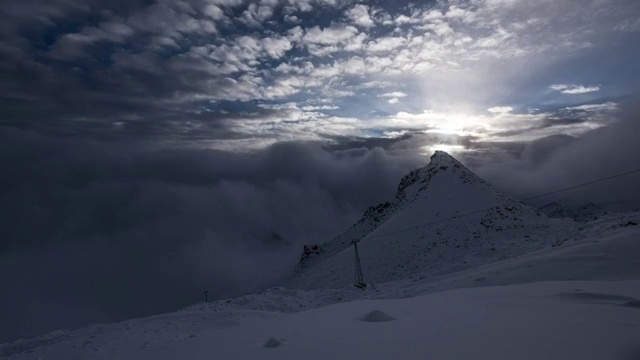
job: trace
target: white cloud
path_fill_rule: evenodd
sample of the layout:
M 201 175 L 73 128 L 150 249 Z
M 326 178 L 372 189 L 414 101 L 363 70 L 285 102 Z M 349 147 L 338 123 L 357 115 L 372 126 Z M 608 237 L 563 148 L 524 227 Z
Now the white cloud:
M 281 0 L 260 0 L 260 4 L 263 5 L 265 5 L 273 7 L 277 6 L 280 1 Z
M 307 105 L 309 106 L 304 106 L 303 105 L 302 110 L 307 111 L 329 110 L 337 110 L 341 108 L 339 106 L 331 105 Z
M 350 39 L 354 37 L 358 34 L 358 30 L 352 26 L 347 26 L 336 24 L 331 25 L 333 26 L 322 29 L 318 26 L 313 27 L 307 30 L 305 35 L 303 36 L 303 40 L 308 43 L 323 45 L 335 45 L 347 42 Z
M 347 11 L 347 17 L 354 23 L 363 27 L 368 28 L 374 26 L 375 24 L 374 20 L 370 16 L 369 11 L 369 7 L 361 4 L 354 5 L 354 7 Z
M 364 42 L 368 37 L 367 33 L 361 32 L 356 36 L 349 39 L 344 46 L 343 50 L 345 51 L 352 52 L 362 50 L 364 47 Z
M 562 1 L 546 1 L 533 5 L 526 1 L 496 0 L 456 0 L 415 3 L 390 13 L 353 1 L 307 0 L 258 0 L 250 2 L 239 0 L 200 0 L 175 3 L 162 1 L 119 22 L 112 21 L 72 34 L 61 35 L 54 47 L 67 56 L 87 56 L 86 48 L 96 41 L 123 42 L 134 36 L 149 44 L 144 50 L 162 51 L 166 54 L 179 53 L 168 60 L 171 68 L 200 74 L 194 81 L 207 86 L 194 86 L 199 93 L 184 95 L 185 99 L 246 101 L 272 99 L 291 101 L 288 97 L 296 94 L 315 100 L 296 109 L 300 114 L 338 109 L 331 103 L 320 106 L 321 99 L 353 96 L 362 89 L 382 89 L 365 91 L 391 104 L 397 104 L 411 93 L 411 106 L 433 109 L 423 114 L 397 115 L 386 124 L 372 122 L 378 127 L 395 130 L 406 125 L 409 130 L 438 130 L 475 135 L 517 129 L 523 124 L 540 124 L 545 117 L 539 113 L 517 114 L 512 107 L 491 105 L 521 101 L 504 99 L 508 90 L 527 89 L 514 74 L 532 73 L 578 56 L 578 51 L 589 39 L 595 28 L 632 32 L 636 20 L 619 21 L 617 27 L 610 20 L 605 27 L 591 21 L 587 15 L 607 8 L 596 5 L 606 0 L 599 0 L 580 5 Z M 163 72 L 162 66 L 153 67 L 154 57 L 134 59 L 123 52 L 113 59 L 119 66 Z M 601 90 L 599 86 L 553 84 L 550 89 L 566 94 L 582 94 Z M 327 5 L 336 6 L 330 10 L 335 16 L 328 27 L 312 26 L 318 23 L 306 20 L 316 14 L 301 12 L 327 10 Z M 579 105 L 565 110 L 580 114 L 609 109 L 611 105 Z M 255 28 L 250 30 L 226 17 L 241 3 L 245 6 L 234 10 L 240 21 Z M 317 115 L 301 118 L 290 115 L 289 119 L 330 122 L 330 118 Z M 212 37 L 217 27 L 230 31 L 231 35 Z M 295 26 L 304 18 L 307 29 Z M 482 114 L 474 114 L 475 109 L 486 109 Z M 285 27 L 273 23 L 284 19 Z
M 336 20 L 328 28 L 312 27 L 299 34 L 299 40 L 311 54 L 324 58 L 306 58 L 302 55 L 278 66 L 278 76 L 296 75 L 297 83 L 288 90 L 320 97 L 338 98 L 352 95 L 360 89 L 383 89 L 378 96 L 390 104 L 399 104 L 410 92 L 412 101 L 423 99 L 423 107 L 434 109 L 416 114 L 400 113 L 389 118 L 368 118 L 364 121 L 346 122 L 332 127 L 336 132 L 344 126 L 345 131 L 365 133 L 373 129 L 395 131 L 420 131 L 472 136 L 485 141 L 524 141 L 557 133 L 577 134 L 593 127 L 597 121 L 591 121 L 591 114 L 611 106 L 582 105 L 565 111 L 581 114 L 577 123 L 561 122 L 548 113 L 517 113 L 511 106 L 490 106 L 504 102 L 505 84 L 512 86 L 513 72 L 521 70 L 532 71 L 547 63 L 545 54 L 559 54 L 567 59 L 575 55 L 584 41 L 586 32 L 574 31 L 578 26 L 567 29 L 549 14 L 560 9 L 576 9 L 575 13 L 569 12 L 572 24 L 583 22 L 591 27 L 587 19 L 578 19 L 580 7 L 547 1 L 539 9 L 524 2 L 502 1 L 475 1 L 472 7 L 465 1 L 442 1 L 433 6 L 415 6 L 386 18 L 366 7 L 353 6 L 347 13 L 348 25 Z M 556 91 L 575 93 L 593 91 L 593 86 L 568 85 Z M 310 124 L 315 121 L 330 125 L 333 120 L 329 117 L 316 117 L 305 122 L 304 129 L 320 131 Z M 355 7 L 364 10 L 373 23 L 358 23 Z M 300 108 L 303 112 L 320 112 L 325 109 L 310 105 Z M 363 27 L 379 25 L 374 31 L 363 31 Z M 536 21 L 523 21 L 523 15 L 529 16 Z M 503 71 L 506 63 L 514 70 Z M 485 113 L 475 113 L 476 109 L 486 109 Z M 551 36 L 560 27 L 559 36 Z
M 421 113 L 398 112 L 390 117 L 368 122 L 368 126 L 376 126 L 383 129 L 422 131 L 426 133 L 439 134 L 447 134 L 459 136 L 472 136 L 482 141 L 525 141 L 550 135 L 555 130 L 544 126 L 546 120 L 551 114 L 547 113 L 531 114 L 523 114 L 507 112 L 486 114 L 478 114 L 473 112 L 451 111 L 440 111 L 426 110 Z M 576 124 L 564 128 L 565 131 L 570 131 L 574 133 L 583 132 L 591 128 L 582 124 Z
M 555 84 L 548 87 L 553 90 L 558 91 L 564 94 L 569 94 L 573 95 L 578 94 L 583 94 L 592 92 L 596 92 L 600 90 L 600 86 L 588 86 L 586 87 L 582 85 L 574 85 L 558 84 Z
M 217 33 L 216 25 L 210 17 L 203 18 L 194 16 L 194 10 L 188 4 L 181 2 L 175 3 L 156 3 L 144 9 L 134 13 L 125 20 L 126 24 L 130 26 L 139 32 L 168 36 L 174 38 L 181 38 L 186 35 L 203 35 Z
M 293 24 L 298 24 L 302 23 L 302 20 L 296 16 L 294 15 L 285 15 L 286 16 L 284 18 L 285 22 Z
M 305 44 L 309 53 L 314 56 L 323 57 L 339 51 L 355 51 L 361 49 L 364 39 L 366 39 L 366 34 L 359 34 L 357 29 L 353 26 L 340 24 L 333 24 L 329 27 L 322 29 L 318 26 L 313 27 L 307 30 L 305 34 L 301 37 L 301 41 Z
M 210 4 L 205 6 L 203 10 L 204 14 L 215 20 L 220 20 L 225 18 L 224 12 L 219 6 L 212 4 Z
M 374 81 L 370 81 L 356 85 L 355 88 L 360 89 L 381 88 L 393 87 L 397 87 L 401 85 L 397 82 L 387 81 L 376 80 L 372 80 Z
M 409 95 L 403 92 L 397 91 L 395 92 L 386 93 L 378 95 L 378 97 L 383 97 L 396 98 L 405 97 Z
M 367 71 L 365 61 L 361 58 L 356 56 L 350 58 L 344 62 L 340 63 L 340 67 L 343 73 L 349 75 L 364 75 Z
M 242 13 L 242 17 L 239 18 L 240 21 L 250 26 L 261 27 L 262 23 L 273 16 L 274 10 L 271 6 L 267 5 L 258 5 L 253 3 L 248 6 L 248 8 Z
M 277 38 L 266 38 L 262 39 L 262 47 L 271 58 L 278 58 L 282 57 L 285 53 L 293 47 L 292 43 L 286 38 L 279 37 Z
M 512 107 L 504 106 L 500 106 L 496 107 L 492 107 L 486 110 L 489 112 L 493 114 L 505 114 L 509 113 L 513 111 L 513 109 Z
M 262 104 L 257 106 L 266 109 L 275 110 L 265 114 L 251 114 L 244 118 L 235 118 L 229 120 L 232 130 L 241 133 L 249 134 L 253 136 L 257 134 L 273 136 L 280 140 L 321 140 L 325 136 L 338 136 L 361 135 L 360 121 L 356 119 L 332 116 L 319 112 L 323 110 L 333 110 L 337 108 L 333 106 L 307 106 L 300 108 L 296 103 L 288 103 L 284 104 Z
M 444 18 L 445 16 L 441 10 L 437 9 L 426 9 L 421 12 L 422 13 L 416 12 L 416 15 L 420 15 L 419 16 L 422 21 L 431 22 L 435 20 L 440 20 Z
M 614 111 L 618 109 L 618 104 L 614 102 L 605 102 L 607 103 L 593 104 L 586 104 L 577 106 L 569 107 L 565 108 L 568 110 L 591 111 Z
M 522 0 L 486 0 L 486 6 L 489 8 L 508 7 L 506 8 L 511 7 L 515 5 Z
M 79 58 L 86 57 L 85 46 L 94 44 L 100 42 L 106 42 L 121 43 L 125 41 L 134 34 L 134 30 L 129 26 L 123 23 L 117 22 L 107 22 L 99 24 L 97 27 L 92 26 L 83 28 L 78 32 L 65 34 L 59 37 L 52 46 L 52 55 L 57 58 L 69 60 Z
M 640 17 L 636 17 L 634 18 L 627 19 L 621 22 L 614 27 L 614 30 L 624 32 L 636 32 L 640 31 Z
M 226 7 L 234 7 L 239 6 L 245 3 L 245 0 L 208 0 L 208 2 L 209 2 L 216 5 Z
M 426 110 L 421 113 L 416 114 L 405 112 L 401 112 L 382 120 L 377 125 L 383 128 L 388 128 L 409 130 L 428 131 L 462 135 L 475 134 L 476 130 L 488 127 L 486 117 L 466 113 L 444 112 L 439 112 L 430 110 Z
M 374 41 L 369 42 L 367 45 L 367 50 L 373 52 L 388 52 L 397 48 L 403 45 L 407 41 L 403 38 L 399 37 L 382 37 L 384 38 L 379 38 Z
M 356 94 L 352 91 L 340 89 L 328 86 L 323 88 L 320 91 L 322 96 L 329 98 L 343 98 L 353 96 Z
M 310 0 L 286 0 L 288 5 L 284 7 L 284 11 L 287 12 L 287 11 L 291 13 L 296 11 L 307 12 L 311 11 L 313 10 L 312 1 Z
M 414 13 L 409 16 L 402 14 L 398 15 L 393 21 L 394 23 L 398 25 L 415 24 L 420 23 L 422 20 L 416 16 L 418 14 L 414 12 Z
M 153 46 L 151 47 L 156 46 L 159 48 L 165 47 L 177 49 L 180 49 L 180 47 L 174 39 L 169 37 L 163 36 L 165 37 L 158 37 L 154 38 L 151 42 Z
M 467 15 L 467 11 L 454 5 L 450 7 L 449 8 L 445 15 L 448 18 L 463 18 Z
M 301 41 L 304 34 L 304 30 L 299 26 L 296 26 L 296 27 L 289 29 L 286 34 L 290 40 L 295 42 L 299 42 Z

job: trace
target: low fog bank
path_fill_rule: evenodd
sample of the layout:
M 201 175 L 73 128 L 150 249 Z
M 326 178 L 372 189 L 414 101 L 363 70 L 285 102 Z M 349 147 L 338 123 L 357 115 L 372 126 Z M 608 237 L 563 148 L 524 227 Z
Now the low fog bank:
M 257 153 L 245 154 L 193 148 L 171 148 L 147 144 L 94 142 L 72 138 L 54 138 L 16 129 L 0 128 L 0 240 L 0 287 L 6 296 L 0 297 L 0 343 L 61 328 L 72 328 L 98 322 L 109 322 L 175 310 L 203 299 L 202 291 L 208 290 L 210 299 L 231 296 L 272 284 L 297 263 L 303 244 L 326 241 L 355 222 L 367 207 L 393 197 L 399 179 L 410 170 L 428 163 L 424 143 L 438 140 L 412 133 L 396 139 L 345 141 L 339 146 L 328 147 L 307 143 L 280 143 Z M 640 168 L 639 113 L 628 108 L 612 124 L 577 137 L 556 135 L 528 143 L 510 144 L 465 144 L 471 151 L 453 154 L 480 176 L 518 199 Z M 639 173 L 530 203 L 536 207 L 562 197 L 599 203 L 617 210 L 634 210 L 640 206 Z
M 241 154 L 199 149 L 159 149 L 141 144 L 99 143 L 68 138 L 56 139 L 14 129 L 1 129 L 0 165 L 3 174 L 0 185 L 0 286 L 5 294 L 0 300 L 0 343 L 64 327 L 71 328 L 97 322 L 108 322 L 174 310 L 203 299 L 202 291 L 209 290 L 209 299 L 229 296 L 266 285 L 292 267 L 298 260 L 303 244 L 327 240 L 352 224 L 368 206 L 393 196 L 398 180 L 408 171 L 429 161 L 421 156 L 393 156 L 380 149 L 356 149 L 328 152 L 316 144 L 285 143 L 276 145 L 258 154 Z
M 519 151 L 501 151 L 470 153 L 465 159 L 472 169 L 499 188 L 520 199 L 640 169 L 640 142 L 637 138 L 640 134 L 640 106 L 627 106 L 621 112 L 618 119 L 612 119 L 611 124 L 591 131 L 579 137 L 556 135 L 537 140 L 527 144 Z M 640 209 L 640 172 L 630 175 L 531 201 L 530 205 L 539 206 L 561 198 L 576 202 L 593 202 L 613 211 L 635 211 Z

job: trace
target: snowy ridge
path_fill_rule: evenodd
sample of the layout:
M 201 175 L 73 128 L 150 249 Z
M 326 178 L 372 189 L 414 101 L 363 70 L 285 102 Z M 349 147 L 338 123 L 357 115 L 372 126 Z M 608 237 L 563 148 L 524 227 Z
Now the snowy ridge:
M 375 282 L 391 281 L 405 278 L 413 274 L 426 271 L 436 274 L 445 274 L 494 261 L 524 254 L 553 244 L 553 240 L 569 232 L 573 221 L 549 219 L 538 211 L 512 199 L 481 179 L 448 154 L 439 150 L 432 157 L 429 165 L 411 172 L 401 180 L 394 200 L 367 211 L 364 217 L 348 231 L 321 247 L 324 251 L 303 257 L 302 264 L 289 284 L 293 287 L 310 288 L 343 287 L 353 281 L 353 255 L 349 242 L 361 234 L 361 258 L 366 281 Z M 430 226 L 418 227 L 422 224 L 446 220 Z M 447 220 L 474 211 L 479 213 Z
M 576 221 L 584 222 L 590 220 L 596 220 L 601 216 L 609 214 L 605 209 L 598 205 L 593 203 L 576 203 L 566 200 L 558 200 L 543 206 L 539 208 L 539 211 L 552 218 L 570 218 Z
M 444 276 L 423 274 L 361 290 L 352 287 L 306 291 L 278 288 L 238 298 L 195 305 L 179 312 L 114 324 L 96 325 L 72 331 L 58 331 L 38 338 L 0 345 L 0 359 L 23 360 L 48 359 L 190 359 L 235 358 L 298 359 L 303 352 L 306 359 L 344 358 L 365 359 L 425 358 L 436 356 L 441 359 L 479 358 L 506 359 L 562 359 L 571 358 L 590 359 L 635 358 L 639 336 L 635 330 L 640 326 L 640 266 L 636 255 L 640 250 L 640 227 L 632 224 L 640 222 L 640 214 L 634 212 L 617 219 L 583 223 L 572 239 L 559 246 Z M 375 299 L 401 299 L 380 301 Z
M 632 359 L 640 353 L 640 262 L 636 259 L 640 249 L 640 213 L 611 214 L 579 223 L 569 219 L 551 219 L 501 193 L 445 153 L 437 153 L 428 166 L 411 172 L 401 180 L 395 200 L 369 209 L 363 218 L 342 236 L 346 244 L 333 240 L 303 262 L 290 284 L 299 288 L 278 287 L 240 297 L 196 304 L 181 311 L 113 324 L 95 325 L 72 331 L 61 330 L 36 338 L 0 345 L 0 359 L 22 360 L 51 359 L 299 359 L 349 358 L 354 359 L 466 359 L 477 358 L 506 359 Z M 367 288 L 353 288 L 353 255 L 348 243 L 356 233 L 362 234 L 360 250 Z M 443 222 L 435 221 L 489 207 L 493 209 Z M 403 230 L 427 222 L 437 222 L 430 226 Z
M 478 358 L 507 359 L 565 359 L 569 358 L 592 359 L 631 358 L 636 355 L 640 312 L 640 269 L 636 256 L 640 250 L 640 212 L 614 219 L 600 219 L 596 222 L 581 223 L 571 239 L 562 244 L 533 253 L 441 276 L 426 273 L 360 290 L 352 287 L 306 291 L 278 288 L 237 298 L 195 305 L 179 312 L 112 324 L 95 325 L 72 331 L 62 330 L 37 338 L 0 345 L 0 359 L 22 360 L 43 359 L 200 359 L 225 358 L 298 359 L 303 352 L 306 359 L 342 358 L 347 351 L 352 359 L 384 359 L 401 358 L 422 359 L 437 355 L 442 359 Z M 401 299 L 381 301 L 372 299 Z M 466 349 L 474 354 L 462 353 Z
M 403 177 L 400 181 L 393 201 L 388 201 L 369 207 L 360 219 L 350 228 L 333 239 L 322 244 L 305 245 L 296 274 L 301 273 L 323 260 L 343 251 L 351 246 L 352 239 L 362 239 L 375 230 L 389 218 L 409 203 L 414 200 L 420 191 L 425 189 L 433 177 L 451 167 L 456 168 L 464 168 L 464 166 L 444 151 L 436 151 L 432 156 L 429 165 L 412 171 Z M 469 171 L 462 175 L 465 182 L 473 182 L 485 187 L 491 187 L 474 174 Z

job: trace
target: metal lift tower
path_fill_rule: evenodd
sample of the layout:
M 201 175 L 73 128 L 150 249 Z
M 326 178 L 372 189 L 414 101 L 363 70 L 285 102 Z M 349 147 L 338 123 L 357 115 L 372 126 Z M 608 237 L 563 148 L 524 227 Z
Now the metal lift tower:
M 355 239 L 351 241 L 354 246 L 355 254 L 355 286 L 362 289 L 366 287 L 366 284 L 364 283 L 362 269 L 358 251 L 358 249 L 357 245 L 360 240 L 359 239 Z

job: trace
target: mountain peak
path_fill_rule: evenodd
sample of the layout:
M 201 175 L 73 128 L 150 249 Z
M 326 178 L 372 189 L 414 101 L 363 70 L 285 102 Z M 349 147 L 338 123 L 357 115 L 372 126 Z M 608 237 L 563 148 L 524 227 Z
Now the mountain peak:
M 475 176 L 459 162 L 455 158 L 443 151 L 437 150 L 431 157 L 430 163 L 422 168 L 417 169 L 412 171 L 403 177 L 400 181 L 396 195 L 396 199 L 404 199 L 408 196 L 413 197 L 420 191 L 426 189 L 431 181 L 435 176 L 444 172 L 455 172 L 463 168 L 461 178 L 471 178 Z M 413 190 L 408 189 L 413 187 Z
M 457 163 L 457 160 L 449 154 L 447 152 L 439 150 L 436 150 L 430 159 L 431 161 L 430 165 L 448 165 Z
M 327 243 L 306 248 L 291 284 L 302 287 L 343 286 L 353 280 L 353 251 L 349 249 L 352 239 L 361 239 L 360 255 L 366 265 L 364 269 L 370 278 L 380 282 L 396 280 L 420 272 L 446 274 L 466 269 L 476 260 L 485 263 L 497 260 L 506 255 L 521 254 L 540 247 L 543 243 L 531 240 L 526 234 L 545 234 L 563 226 L 560 222 L 552 222 L 533 209 L 508 197 L 483 180 L 446 152 L 437 151 L 432 155 L 430 165 L 412 171 L 401 179 L 395 196 L 393 200 L 369 208 L 361 219 L 346 231 Z

